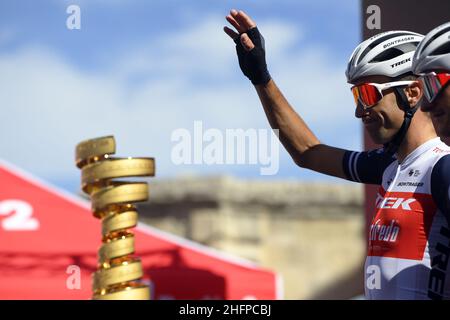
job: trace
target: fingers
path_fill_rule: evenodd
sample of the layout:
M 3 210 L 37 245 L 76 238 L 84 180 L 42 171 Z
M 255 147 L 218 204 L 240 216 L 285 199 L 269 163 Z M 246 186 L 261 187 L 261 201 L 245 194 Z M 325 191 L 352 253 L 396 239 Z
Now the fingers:
M 256 27 L 256 23 L 245 13 L 243 11 L 239 11 L 232 9 L 229 15 L 226 16 L 226 20 L 238 31 L 236 32 L 228 27 L 224 27 L 224 31 L 230 38 L 235 39 L 240 36 L 240 40 L 242 45 L 246 51 L 252 50 L 255 46 L 254 44 L 245 32 L 252 28 Z
M 230 14 L 226 16 L 226 19 L 240 34 L 245 32 L 250 29 L 256 27 L 256 23 L 244 12 L 233 9 L 230 12 Z
M 240 39 L 241 43 L 246 51 L 248 51 L 252 50 L 255 46 L 249 37 L 245 32 L 244 34 L 242 34 Z
M 231 13 L 233 18 L 238 22 L 240 26 L 244 28 L 245 30 L 246 31 L 252 28 L 256 27 L 256 23 L 243 11 L 241 11 L 237 12 L 236 10 L 232 10 Z
M 235 39 L 240 36 L 239 35 L 239 34 L 234 31 L 230 28 L 226 26 L 223 29 L 226 34 L 231 38 L 234 40 Z
M 247 30 L 237 22 L 234 17 L 231 14 L 226 16 L 226 19 L 239 33 L 243 33 Z M 233 10 L 232 11 L 233 13 Z
M 243 47 L 246 51 L 248 51 L 252 50 L 255 46 L 249 37 L 246 33 L 244 33 L 240 35 L 231 29 L 227 27 L 224 27 L 224 30 L 227 35 L 234 40 L 235 39 L 239 37 L 240 37 L 240 41 Z

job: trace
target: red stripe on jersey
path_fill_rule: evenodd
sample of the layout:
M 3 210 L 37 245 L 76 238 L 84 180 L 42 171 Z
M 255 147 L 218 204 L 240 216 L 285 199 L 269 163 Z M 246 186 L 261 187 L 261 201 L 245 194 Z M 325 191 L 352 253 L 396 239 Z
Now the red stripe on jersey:
M 422 260 L 432 222 L 437 208 L 430 194 L 402 192 L 385 192 L 383 188 L 380 188 L 376 203 L 376 213 L 369 230 L 369 237 L 368 256 L 390 257 L 406 259 Z

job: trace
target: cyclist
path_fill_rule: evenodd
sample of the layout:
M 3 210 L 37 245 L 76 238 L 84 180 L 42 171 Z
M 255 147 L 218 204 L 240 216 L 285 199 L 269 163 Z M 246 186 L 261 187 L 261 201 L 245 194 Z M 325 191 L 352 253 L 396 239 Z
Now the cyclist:
M 429 115 L 417 109 L 423 92 L 411 72 L 412 57 L 417 46 L 424 36 L 406 31 L 392 31 L 379 34 L 361 43 L 352 54 L 346 71 L 347 81 L 351 83 L 356 105 L 355 116 L 361 120 L 374 142 L 385 145 L 381 149 L 368 152 L 355 152 L 341 149 L 322 144 L 284 97 L 268 72 L 265 57 L 264 39 L 252 19 L 242 11 L 231 10 L 226 19 L 236 30 L 225 26 L 224 31 L 234 40 L 241 70 L 253 83 L 272 128 L 279 129 L 279 138 L 296 163 L 301 167 L 334 176 L 363 183 L 381 185 L 376 204 L 377 208 L 368 235 L 368 250 L 365 267 L 365 290 L 367 299 L 438 299 L 450 297 L 450 286 L 448 274 L 448 261 L 450 234 L 448 227 L 449 211 L 442 203 L 446 203 L 436 186 L 441 184 L 440 167 L 434 169 L 434 165 L 449 149 L 437 136 Z
M 417 49 L 413 59 L 413 72 L 420 76 L 419 80 L 423 88 L 425 98 L 421 105 L 422 111 L 426 111 L 430 112 L 435 128 L 439 135 L 444 136 L 450 136 L 450 22 L 439 26 L 428 33 Z

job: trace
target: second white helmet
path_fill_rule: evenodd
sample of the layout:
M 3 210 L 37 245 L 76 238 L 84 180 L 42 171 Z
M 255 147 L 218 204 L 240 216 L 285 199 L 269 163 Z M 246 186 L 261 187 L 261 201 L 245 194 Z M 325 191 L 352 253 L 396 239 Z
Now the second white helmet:
M 417 49 L 413 59 L 413 72 L 418 75 L 426 72 L 438 70 L 445 70 L 450 71 L 450 21 L 437 27 L 428 33 Z

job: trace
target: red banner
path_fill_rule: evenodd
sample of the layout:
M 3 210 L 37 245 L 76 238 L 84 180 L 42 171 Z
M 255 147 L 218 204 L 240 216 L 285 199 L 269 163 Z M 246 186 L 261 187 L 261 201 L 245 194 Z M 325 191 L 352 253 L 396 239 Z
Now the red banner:
M 97 253 L 101 239 L 101 222 L 93 217 L 88 203 L 82 199 L 58 189 L 4 162 L 0 162 L 0 299 L 91 299 L 91 273 L 96 269 Z M 142 259 L 146 281 L 150 283 L 153 299 L 282 299 L 281 277 L 271 271 L 265 270 L 247 261 L 169 234 L 145 225 L 140 225 L 134 230 L 136 237 L 136 254 Z

